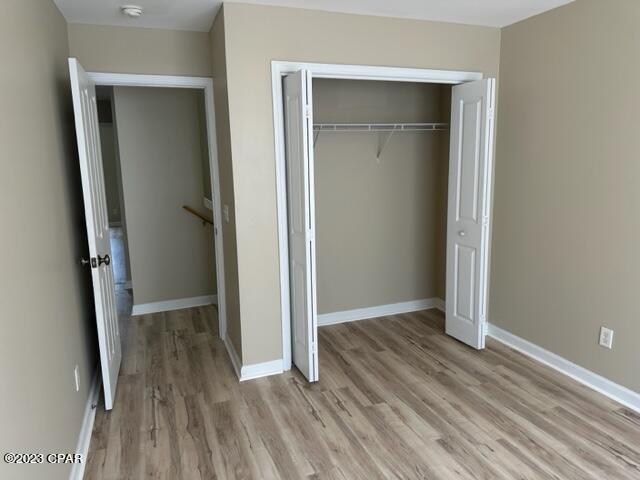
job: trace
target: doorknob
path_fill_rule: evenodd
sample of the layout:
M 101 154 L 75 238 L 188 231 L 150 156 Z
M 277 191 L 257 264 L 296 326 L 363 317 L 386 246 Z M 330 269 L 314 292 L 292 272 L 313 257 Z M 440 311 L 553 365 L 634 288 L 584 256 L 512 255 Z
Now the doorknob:
M 459 236 L 463 237 L 466 236 L 466 232 L 464 230 L 460 230 L 462 231 L 459 231 Z
M 83 257 L 81 257 L 79 262 L 81 266 L 86 266 L 90 264 L 90 261 L 88 260 Z
M 103 264 L 108 265 L 106 266 L 110 265 L 110 258 L 108 254 L 103 257 L 102 258 L 99 254 L 98 257 L 98 266 L 102 265 Z

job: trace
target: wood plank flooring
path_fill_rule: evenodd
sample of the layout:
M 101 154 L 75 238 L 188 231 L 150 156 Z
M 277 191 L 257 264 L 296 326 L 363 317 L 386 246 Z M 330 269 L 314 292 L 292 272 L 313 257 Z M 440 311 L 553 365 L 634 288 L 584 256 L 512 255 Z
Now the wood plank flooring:
M 108 479 L 378 479 L 640 479 L 640 416 L 596 393 L 492 340 L 485 351 L 477 352 L 444 335 L 442 314 L 434 310 L 320 328 L 320 382 L 309 386 L 297 371 L 239 384 L 222 343 L 217 337 L 215 308 L 205 307 L 132 318 L 127 327 L 126 344 L 114 411 L 107 413 L 99 406 L 91 443 L 85 479 Z

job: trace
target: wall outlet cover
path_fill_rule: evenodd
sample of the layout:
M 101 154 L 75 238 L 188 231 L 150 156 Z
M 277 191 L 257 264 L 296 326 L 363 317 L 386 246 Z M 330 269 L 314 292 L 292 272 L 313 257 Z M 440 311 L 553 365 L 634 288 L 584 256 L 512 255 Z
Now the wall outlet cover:
M 599 345 L 610 349 L 612 348 L 614 331 L 606 327 L 602 326 L 600 330 L 599 341 Z
M 79 367 L 77 364 L 74 369 L 74 377 L 76 390 L 78 393 L 80 384 L 79 371 Z

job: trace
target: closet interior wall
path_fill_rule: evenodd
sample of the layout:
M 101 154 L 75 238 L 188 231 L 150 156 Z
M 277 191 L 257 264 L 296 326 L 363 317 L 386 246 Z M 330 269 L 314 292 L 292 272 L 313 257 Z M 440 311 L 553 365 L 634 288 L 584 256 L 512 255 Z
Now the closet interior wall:
M 395 132 L 377 160 L 378 153 L 389 133 L 359 132 L 320 132 L 315 143 L 316 244 L 318 313 L 322 314 L 432 298 L 445 298 L 446 222 L 449 145 L 449 129 L 442 131 Z M 314 123 L 450 123 L 451 85 L 328 79 L 313 79 Z

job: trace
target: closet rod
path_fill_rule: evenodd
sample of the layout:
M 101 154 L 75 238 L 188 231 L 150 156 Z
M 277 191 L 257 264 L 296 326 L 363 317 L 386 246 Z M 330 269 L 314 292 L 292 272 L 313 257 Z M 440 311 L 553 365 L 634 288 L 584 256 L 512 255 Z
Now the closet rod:
M 314 124 L 314 131 L 319 132 L 383 132 L 406 131 L 435 131 L 448 130 L 450 124 L 446 123 L 371 123 L 367 124 L 363 123 L 342 123 L 334 124 L 322 123 L 320 124 Z

